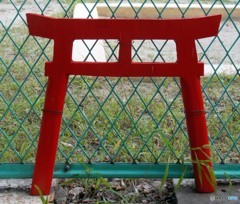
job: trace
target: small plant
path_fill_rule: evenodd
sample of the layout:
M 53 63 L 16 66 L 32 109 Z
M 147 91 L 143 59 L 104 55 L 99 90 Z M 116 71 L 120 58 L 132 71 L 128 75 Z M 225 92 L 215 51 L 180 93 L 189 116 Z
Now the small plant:
M 49 200 L 48 199 L 48 195 L 45 199 L 40 188 L 36 185 L 33 187 L 35 187 L 39 194 L 42 204 L 48 204 Z
M 192 151 L 194 151 L 195 158 L 192 162 L 196 164 L 197 166 L 198 173 L 199 179 L 201 186 L 203 185 L 202 182 L 202 174 L 203 172 L 205 176 L 209 183 L 211 184 L 215 191 L 216 191 L 216 185 L 217 187 L 216 179 L 212 166 L 209 166 L 210 161 L 211 163 L 211 158 L 205 153 L 204 149 L 208 149 L 211 147 L 208 145 L 204 145 L 201 147 L 191 148 Z M 207 158 L 207 160 L 199 160 L 196 151 L 199 151 L 204 154 Z M 207 168 L 202 168 L 205 167 Z
M 182 167 L 182 172 L 181 176 L 178 181 L 177 185 L 175 187 L 175 192 L 177 192 L 177 191 L 180 187 L 184 178 L 185 173 L 186 171 L 186 167 L 184 165 L 184 158 L 182 158 L 182 163 L 181 161 Z

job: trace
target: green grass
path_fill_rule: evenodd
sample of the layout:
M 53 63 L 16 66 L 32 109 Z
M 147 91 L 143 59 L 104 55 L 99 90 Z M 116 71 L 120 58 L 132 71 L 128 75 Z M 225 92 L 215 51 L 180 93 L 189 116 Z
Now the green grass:
M 165 161 L 176 162 L 181 160 L 190 161 L 188 142 L 182 102 L 179 86 L 179 78 L 151 78 L 141 79 L 121 78 L 70 77 L 68 92 L 65 104 L 62 129 L 57 160 L 59 162 L 86 162 L 90 160 L 94 162 L 121 162 L 161 162 Z M 52 59 L 52 49 L 53 43 L 41 38 L 26 37 L 27 28 L 11 28 L 1 43 L 0 79 L 1 86 L 0 111 L 1 123 L 0 162 L 33 162 L 36 149 L 44 99 L 44 92 L 47 79 L 43 76 L 44 70 L 44 62 Z M 239 123 L 240 116 L 239 111 L 239 89 L 240 83 L 237 76 L 220 75 L 202 78 L 203 91 L 207 115 L 209 135 L 213 142 L 212 153 L 214 162 L 223 162 L 238 163 L 239 159 L 238 139 L 240 130 Z M 11 39 L 14 39 L 15 47 Z

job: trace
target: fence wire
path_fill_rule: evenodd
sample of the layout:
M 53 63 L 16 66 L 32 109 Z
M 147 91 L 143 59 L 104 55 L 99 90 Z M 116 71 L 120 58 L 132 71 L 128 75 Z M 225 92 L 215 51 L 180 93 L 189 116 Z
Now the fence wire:
M 239 163 L 240 157 L 240 96 L 239 92 L 240 56 L 240 24 L 237 15 L 240 9 L 240 2 L 232 0 L 226 1 L 166 1 L 162 0 L 156 1 L 81 1 L 59 0 L 53 1 L 2 0 L 0 4 L 0 77 L 1 90 L 0 97 L 0 163 L 8 164 L 17 163 L 34 163 L 47 79 L 44 76 L 44 62 L 52 60 L 53 41 L 29 36 L 28 33 L 25 14 L 29 12 L 58 17 L 72 18 L 75 5 L 79 2 L 88 13 L 87 18 L 93 18 L 97 10 L 100 18 L 125 18 L 124 9 L 128 9 L 128 18 L 144 18 L 149 8 L 152 17 L 161 19 L 168 18 L 170 8 L 175 7 L 174 16 L 181 18 L 189 17 L 196 7 L 199 8 L 195 15 L 207 16 L 213 14 L 219 7 L 223 16 L 218 36 L 208 39 L 200 40 L 196 42 L 199 60 L 205 63 L 206 76 L 202 78 L 202 87 L 211 144 L 211 151 L 214 163 L 229 164 Z M 92 163 L 96 162 L 153 163 L 169 162 L 173 163 L 190 162 L 190 153 L 180 89 L 180 84 L 178 78 L 138 78 L 78 77 L 74 76 L 70 78 L 64 112 L 57 158 L 58 163 Z M 175 62 L 176 58 L 175 45 L 173 41 L 147 40 L 139 40 L 133 42 L 132 53 L 133 61 Z M 79 49 L 83 48 L 87 50 L 80 60 L 99 60 L 94 53 L 94 47 L 99 45 L 104 47 L 106 61 L 118 61 L 118 41 L 112 39 L 93 42 L 83 41 Z

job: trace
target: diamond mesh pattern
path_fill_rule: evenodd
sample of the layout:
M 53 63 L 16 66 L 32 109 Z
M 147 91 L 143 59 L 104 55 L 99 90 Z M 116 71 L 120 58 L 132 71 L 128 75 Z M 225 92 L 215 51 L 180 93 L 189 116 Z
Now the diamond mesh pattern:
M 179 82 L 177 78 L 124 78 L 70 77 L 65 105 L 57 162 L 128 162 L 132 163 L 147 162 L 159 163 L 168 161 L 175 162 L 180 162 L 183 157 L 185 161 L 190 161 L 188 142 Z M 50 61 L 52 57 L 53 41 L 32 37 L 27 34 L 27 27 L 25 19 L 25 12 L 32 12 L 59 17 L 71 17 L 74 6 L 78 1 L 51 1 L 3 0 L 0 4 L 3 9 L 0 14 L 0 83 L 1 87 L 0 100 L 0 163 L 11 163 L 15 162 L 24 163 L 34 161 L 44 98 L 46 79 L 43 75 L 45 61 Z M 225 17 L 222 21 L 218 37 L 196 41 L 200 61 L 204 62 L 209 69 L 210 75 L 202 79 L 203 92 L 207 114 L 207 118 L 214 162 L 219 163 L 239 163 L 240 147 L 240 125 L 235 121 L 240 121 L 240 105 L 239 88 L 240 60 L 240 24 L 233 16 L 239 6 L 239 1 L 208 1 L 207 8 L 199 1 L 161 1 L 163 8 L 159 7 L 158 1 L 138 1 L 138 5 L 129 1 L 93 1 L 81 1 L 89 13 L 91 19 L 93 11 L 101 4 L 106 7 L 109 18 L 121 18 L 121 11 L 126 5 L 130 8 L 129 15 L 134 18 L 141 18 L 145 16 L 145 7 L 151 7 L 153 17 L 158 18 L 166 18 L 168 10 L 173 4 L 176 8 L 176 16 L 181 17 L 188 17 L 196 5 L 201 8 L 201 15 L 210 15 L 217 6 L 221 6 Z M 156 61 L 167 62 L 176 60 L 174 42 L 146 40 L 133 42 L 132 53 L 133 61 Z M 104 45 L 107 61 L 118 61 L 118 41 L 104 40 Z M 95 58 L 91 52 L 94 46 L 88 47 L 89 52 L 84 59 Z M 230 67 L 229 75 L 219 72 L 226 67 Z M 227 4 L 233 5 L 230 9 Z

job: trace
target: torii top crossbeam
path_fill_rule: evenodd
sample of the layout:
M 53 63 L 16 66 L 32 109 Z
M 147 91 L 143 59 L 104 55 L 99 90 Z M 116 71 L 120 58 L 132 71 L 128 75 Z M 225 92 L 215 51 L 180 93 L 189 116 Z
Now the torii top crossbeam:
M 53 62 L 46 64 L 46 70 L 45 74 L 48 76 L 52 74 L 60 73 L 64 73 L 68 75 L 112 76 L 163 76 L 172 76 L 185 77 L 195 75 L 199 76 L 203 75 L 203 64 L 197 60 L 197 55 L 195 45 L 195 40 L 198 39 L 217 35 L 219 24 L 221 17 L 220 15 L 198 18 L 188 19 L 175 19 L 159 20 L 139 19 L 137 20 L 131 19 L 66 19 L 62 18 L 58 19 L 34 14 L 27 14 L 28 25 L 30 34 L 36 36 L 54 39 L 54 55 Z M 116 39 L 120 41 L 119 56 L 119 62 L 72 62 L 72 49 L 73 41 L 77 39 L 85 40 L 90 39 Z M 146 39 L 157 39 L 174 40 L 176 44 L 177 54 L 177 62 L 173 63 L 146 63 L 132 62 L 131 56 L 132 40 L 144 40 Z

